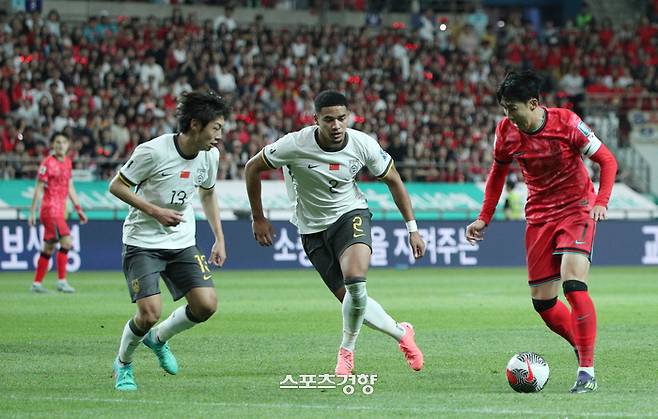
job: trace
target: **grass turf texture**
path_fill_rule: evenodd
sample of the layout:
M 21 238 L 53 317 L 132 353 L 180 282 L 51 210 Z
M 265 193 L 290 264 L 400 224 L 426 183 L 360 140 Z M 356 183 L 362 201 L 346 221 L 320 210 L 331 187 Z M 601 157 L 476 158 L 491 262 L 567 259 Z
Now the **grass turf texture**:
M 549 331 L 533 310 L 522 269 L 463 269 L 371 270 L 367 290 L 395 319 L 414 323 L 418 344 L 425 352 L 425 369 L 418 374 L 408 369 L 394 339 L 364 327 L 356 351 L 356 373 L 379 374 L 372 396 L 359 392 L 347 397 L 338 389 L 279 389 L 279 382 L 288 374 L 333 374 L 341 327 L 340 306 L 313 271 L 219 272 L 214 275 L 220 301 L 218 313 L 208 322 L 173 338 L 169 343 L 181 366 L 178 376 L 168 376 L 158 368 L 156 357 L 143 345 L 136 351 L 134 366 L 139 391 L 126 394 L 114 390 L 111 366 L 123 327 L 134 311 L 121 273 L 80 273 L 69 276 L 77 294 L 34 295 L 28 292 L 32 274 L 0 273 L 0 407 L 1 417 L 283 417 L 496 417 L 657 417 L 658 329 L 658 268 L 593 268 L 590 289 L 597 307 L 599 322 L 596 359 L 599 390 L 594 394 L 574 395 L 567 393 L 575 379 L 576 363 L 574 354 L 563 340 Z M 510 357 L 518 351 L 535 351 L 546 357 L 552 372 L 546 388 L 540 394 L 516 394 L 507 385 L 503 368 Z M 163 319 L 177 306 L 165 290 Z M 44 284 L 54 291 L 52 271 Z

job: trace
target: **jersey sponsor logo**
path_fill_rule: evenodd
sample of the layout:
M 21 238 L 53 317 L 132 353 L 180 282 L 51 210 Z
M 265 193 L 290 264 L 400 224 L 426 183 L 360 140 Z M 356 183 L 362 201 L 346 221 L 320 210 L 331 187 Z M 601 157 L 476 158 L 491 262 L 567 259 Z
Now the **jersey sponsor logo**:
M 586 137 L 588 137 L 591 133 L 592 132 L 590 128 L 582 121 L 578 124 L 577 129 Z
M 180 174 L 180 178 L 185 179 L 189 178 L 190 176 L 190 172 L 188 171 L 181 171 Z
M 329 166 L 329 170 L 333 171 L 337 171 L 340 170 L 340 164 L 338 163 L 330 163 Z
M 308 164 L 308 169 L 312 169 L 318 167 L 318 165 L 316 164 Z

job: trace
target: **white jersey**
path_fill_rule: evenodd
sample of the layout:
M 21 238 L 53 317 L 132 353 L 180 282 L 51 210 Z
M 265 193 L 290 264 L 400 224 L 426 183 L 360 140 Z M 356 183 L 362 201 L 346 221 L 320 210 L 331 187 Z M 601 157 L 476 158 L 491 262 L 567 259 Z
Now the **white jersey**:
M 345 145 L 340 150 L 330 151 L 322 149 L 316 141 L 317 126 L 310 126 L 299 131 L 288 134 L 263 149 L 262 156 L 269 167 L 274 168 L 284 167 L 288 180 L 292 183 L 292 197 L 295 201 L 295 213 L 290 221 L 298 227 L 300 234 L 308 234 L 324 231 L 344 214 L 352 210 L 368 208 L 367 200 L 359 188 L 355 179 L 359 171 L 366 166 L 371 173 L 380 178 L 386 176 L 393 163 L 392 158 L 383 150 L 375 139 L 364 133 L 353 129 L 347 129 Z
M 178 147 L 175 134 L 165 134 L 136 147 L 130 159 L 119 171 L 119 179 L 131 186 L 137 186 L 135 193 L 145 200 L 160 207 L 175 210 L 183 213 L 183 221 L 176 226 L 168 227 L 162 225 L 156 219 L 133 207 L 130 208 L 123 227 L 123 244 L 153 249 L 181 249 L 195 245 L 195 217 L 191 202 L 197 187 L 212 189 L 215 184 L 219 162 L 219 149 L 213 148 L 209 151 L 201 151 L 195 156 L 185 156 Z

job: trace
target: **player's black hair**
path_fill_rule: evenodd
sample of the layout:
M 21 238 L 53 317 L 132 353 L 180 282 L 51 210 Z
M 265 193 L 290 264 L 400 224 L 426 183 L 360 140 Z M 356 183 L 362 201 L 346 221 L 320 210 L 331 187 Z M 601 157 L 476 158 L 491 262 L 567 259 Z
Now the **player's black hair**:
M 67 135 L 62 131 L 57 131 L 53 133 L 50 138 L 49 142 L 51 145 L 58 136 L 62 136 L 66 138 L 68 142 L 70 139 L 68 135 Z
M 176 115 L 178 119 L 178 127 L 180 132 L 185 133 L 189 131 L 193 119 L 199 121 L 203 127 L 215 119 L 221 116 L 228 117 L 230 108 L 226 100 L 211 90 L 204 92 L 195 91 L 183 93 L 179 98 L 176 111 Z
M 519 72 L 509 72 L 498 88 L 496 94 L 499 104 L 504 99 L 514 102 L 526 102 L 534 98 L 539 99 L 543 80 L 538 74 L 529 70 Z
M 333 90 L 326 90 L 321 92 L 315 97 L 314 102 L 315 112 L 319 113 L 323 107 L 341 106 L 347 106 L 347 98 L 343 94 Z

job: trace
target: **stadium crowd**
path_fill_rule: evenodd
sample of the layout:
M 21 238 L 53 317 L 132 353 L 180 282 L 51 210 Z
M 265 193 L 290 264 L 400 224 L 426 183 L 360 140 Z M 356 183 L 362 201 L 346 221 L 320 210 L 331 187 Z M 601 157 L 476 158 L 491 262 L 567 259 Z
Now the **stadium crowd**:
M 176 97 L 186 90 L 212 88 L 230 100 L 234 116 L 227 124 L 221 152 L 220 176 L 224 179 L 241 178 L 245 162 L 260 149 L 283 134 L 313 122 L 313 96 L 327 87 L 346 92 L 351 104 L 351 126 L 375 135 L 398 163 L 405 180 L 455 182 L 482 180 L 490 166 L 494 127 L 502 115 L 495 99 L 495 88 L 509 69 L 531 67 L 544 73 L 547 83 L 544 104 L 579 108 L 584 94 L 607 92 L 658 93 L 658 24 L 648 16 L 636 25 L 613 28 L 610 21 L 597 21 L 586 14 L 558 28 L 549 21 L 538 31 L 515 14 L 504 25 L 492 21 L 479 9 L 454 22 L 426 12 L 411 23 L 403 22 L 382 28 L 325 26 L 270 27 L 261 15 L 247 25 L 237 25 L 230 8 L 212 20 L 176 9 L 166 19 L 97 15 L 83 23 L 63 22 L 57 11 L 8 14 L 0 10 L 0 145 L 4 157 L 0 164 L 0 178 L 34 177 L 39 159 L 46 154 L 51 133 L 64 130 L 73 140 L 72 152 L 76 168 L 89 168 L 100 178 L 109 178 L 137 145 L 162 133 L 175 130 Z M 655 100 L 641 105 L 658 110 Z

